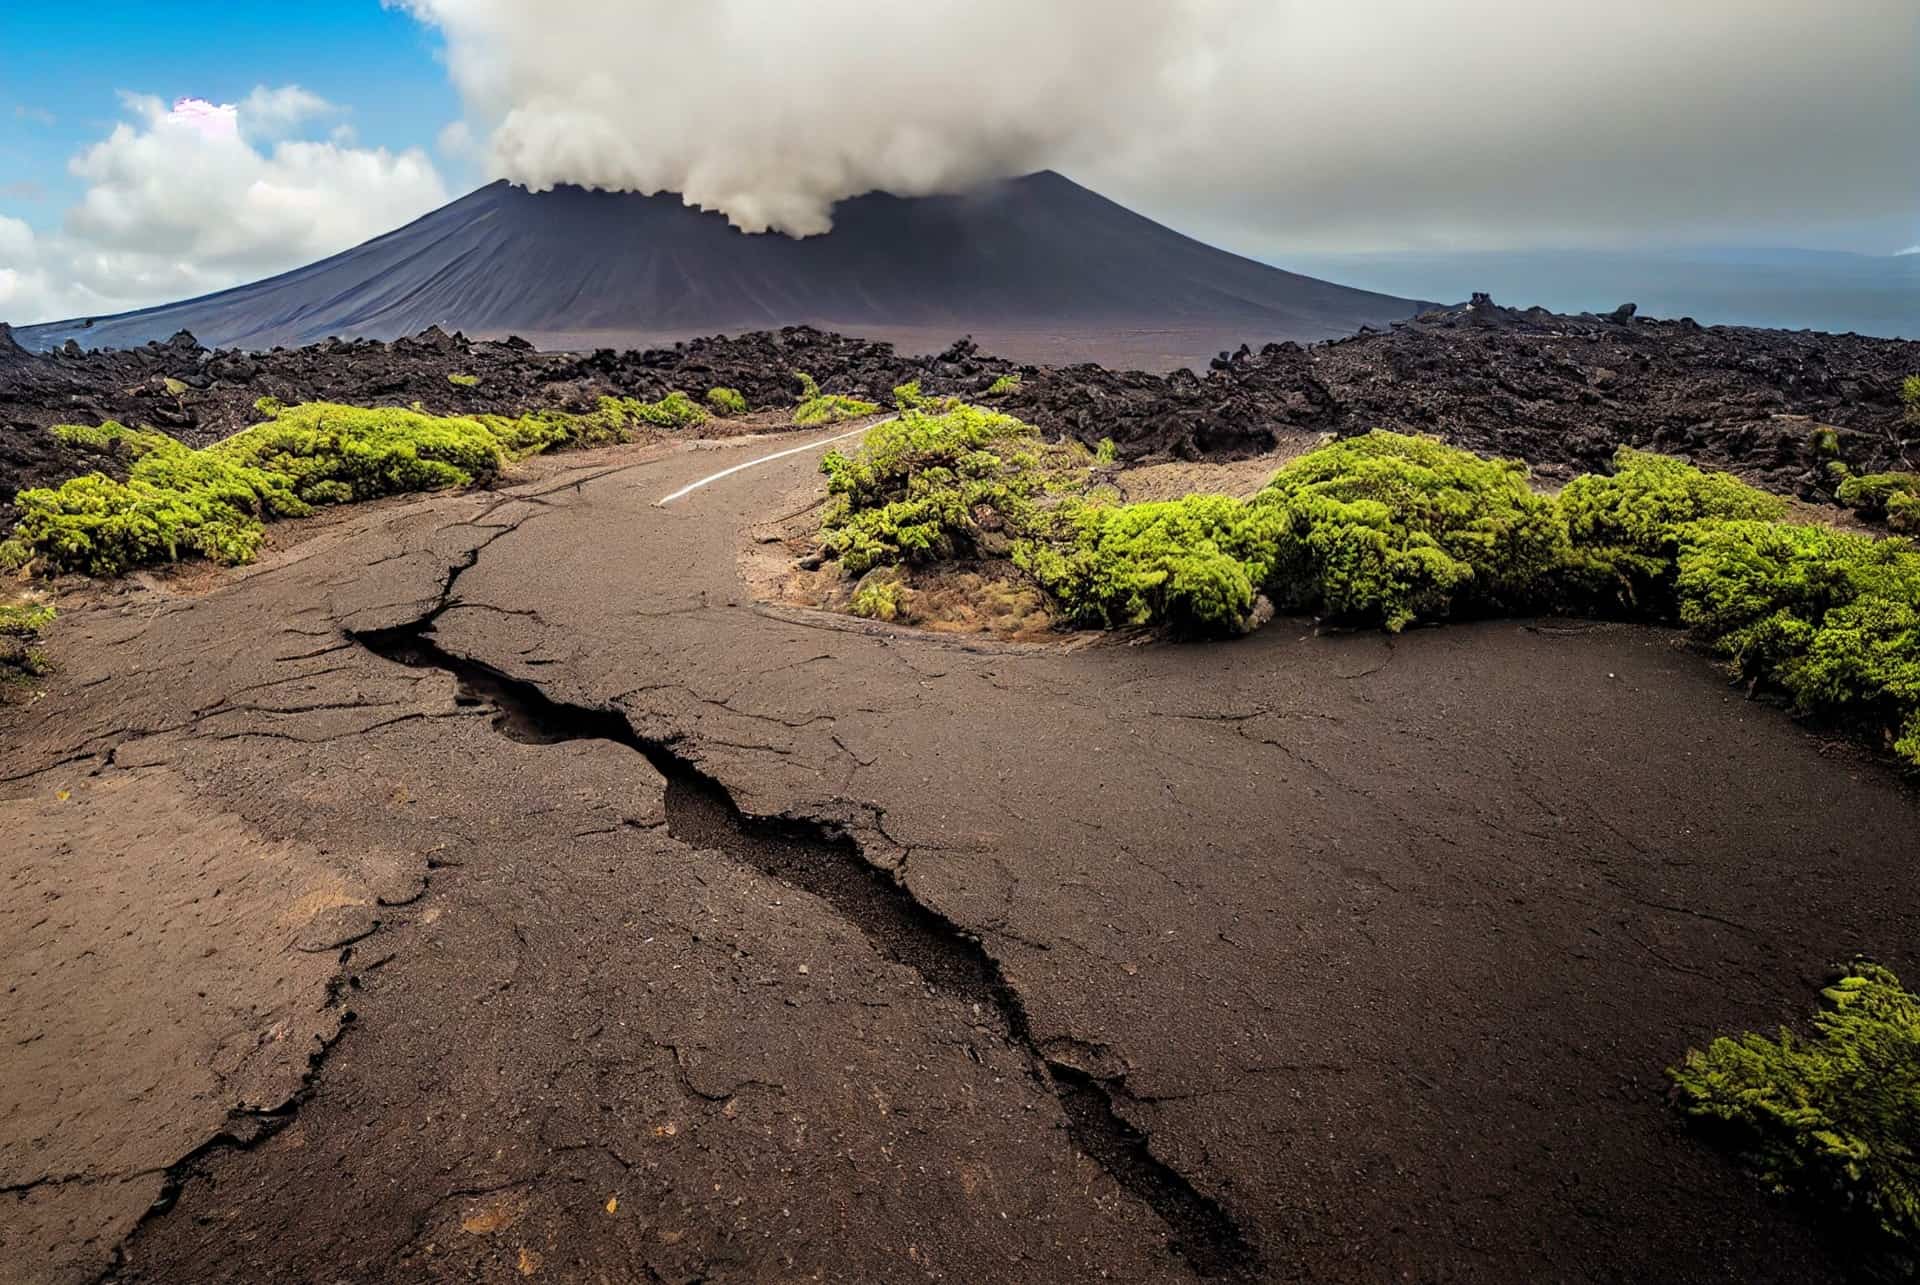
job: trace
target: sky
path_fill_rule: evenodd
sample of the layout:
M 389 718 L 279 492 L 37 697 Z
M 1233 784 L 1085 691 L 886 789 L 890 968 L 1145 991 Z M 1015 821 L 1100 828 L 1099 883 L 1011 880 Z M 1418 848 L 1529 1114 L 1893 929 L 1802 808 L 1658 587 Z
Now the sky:
M 321 258 L 391 229 L 493 178 L 680 193 L 749 230 L 812 236 L 830 228 L 834 200 L 866 190 L 934 193 L 1051 166 L 1181 230 L 1270 261 L 1333 255 L 1726 246 L 1798 247 L 1885 256 L 1920 246 L 1920 5 L 1910 0 L 1369 0 L 918 0 L 913 6 L 870 0 L 330 0 L 320 4 L 104 0 L 84 6 L 8 4 L 0 18 L 0 319 L 27 321 L 113 312 L 224 288 Z

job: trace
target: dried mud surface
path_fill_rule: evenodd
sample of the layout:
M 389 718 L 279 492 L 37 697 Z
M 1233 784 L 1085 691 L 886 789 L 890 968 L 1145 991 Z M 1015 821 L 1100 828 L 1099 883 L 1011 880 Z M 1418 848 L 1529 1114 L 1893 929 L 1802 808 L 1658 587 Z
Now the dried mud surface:
M 0 1282 L 764 1281 L 1841 1282 L 1848 1272 L 1813 1224 L 1683 1127 L 1660 1072 L 1691 1043 L 1798 1019 L 1831 964 L 1862 951 L 1910 973 L 1920 932 L 1915 795 L 1877 764 L 1739 696 L 1664 631 L 1567 621 L 1495 622 L 1385 636 L 1320 634 L 1299 620 L 1215 646 L 1014 646 L 868 626 L 762 604 L 739 575 L 741 553 L 819 496 L 811 454 L 741 473 L 666 509 L 654 502 L 763 445 L 636 446 L 535 460 L 498 490 L 411 498 L 330 515 L 314 534 L 204 583 L 129 582 L 74 595 L 50 639 L 64 666 L 30 710 L 0 710 L 0 817 L 31 836 L 4 948 L 14 1003 L 0 1009 L 0 1085 L 18 1102 L 0 1130 Z

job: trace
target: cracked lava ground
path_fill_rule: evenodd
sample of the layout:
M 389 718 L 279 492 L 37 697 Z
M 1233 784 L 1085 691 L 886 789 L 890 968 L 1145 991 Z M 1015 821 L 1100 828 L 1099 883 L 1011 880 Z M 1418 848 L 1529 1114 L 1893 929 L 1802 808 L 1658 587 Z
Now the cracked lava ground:
M 345 510 L 248 570 L 103 587 L 65 612 L 56 639 L 63 668 L 33 706 L 0 712 L 0 819 L 10 850 L 0 908 L 0 1281 L 1821 1281 L 1839 1278 L 1812 1227 L 1687 1131 L 1665 1104 L 1662 1070 L 1692 1043 L 1786 1020 L 1832 961 L 1858 951 L 1914 968 L 1916 800 L 1885 768 L 1739 696 L 1662 630 L 1561 621 L 1495 622 L 1387 636 L 1321 633 L 1299 620 L 1220 646 L 1018 646 L 890 629 L 756 602 L 740 571 L 756 525 L 817 495 L 816 457 L 803 453 L 707 487 L 668 509 L 653 502 L 752 448 L 633 447 L 535 462 L 512 486 Z

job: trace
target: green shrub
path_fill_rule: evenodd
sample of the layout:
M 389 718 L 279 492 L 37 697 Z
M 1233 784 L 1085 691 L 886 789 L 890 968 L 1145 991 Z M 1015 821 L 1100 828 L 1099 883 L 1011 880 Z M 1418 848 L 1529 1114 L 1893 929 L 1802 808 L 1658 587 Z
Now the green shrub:
M 1163 623 L 1187 634 L 1214 634 L 1244 629 L 1258 592 L 1269 581 L 1288 518 L 1276 506 L 1254 506 L 1229 497 L 1196 495 L 1173 501 L 1111 506 L 1075 505 L 1066 516 L 1074 531 L 1070 543 L 1030 539 L 1016 546 L 1013 559 L 1060 605 L 1068 622 L 1081 627 L 1113 627 Z
M 1902 539 L 1877 539 L 1822 527 L 1758 521 L 1703 523 L 1690 533 L 1680 556 L 1677 586 L 1681 620 L 1741 675 L 1788 692 L 1800 711 L 1888 730 L 1895 753 L 1920 766 L 1920 550 Z
M 823 393 L 815 379 L 808 373 L 797 370 L 793 372 L 801 387 L 800 402 L 792 418 L 795 425 L 809 427 L 824 425 L 876 414 L 882 409 L 876 404 L 846 395 Z
M 1529 607 L 1541 604 L 1550 575 L 1565 562 L 1567 544 L 1564 524 L 1552 502 L 1532 492 L 1521 463 L 1485 459 L 1429 439 L 1378 431 L 1329 445 L 1288 463 L 1251 503 L 1275 509 L 1285 517 L 1272 578 L 1276 602 L 1343 620 L 1377 623 L 1394 632 L 1417 620 L 1440 619 L 1453 614 Z
M 1920 424 L 1920 374 L 1906 376 L 1902 386 L 1902 398 L 1905 408 L 1905 418 L 1909 423 Z
M 1706 1051 L 1690 1050 L 1681 1066 L 1670 1070 L 1682 1111 L 1727 1133 L 1773 1189 L 1836 1205 L 1846 1215 L 1876 1228 L 1907 1254 L 1920 1237 L 1920 998 L 1906 991 L 1891 970 L 1861 962 L 1822 994 L 1827 1002 L 1813 1019 L 1814 1035 L 1810 1040 L 1783 1028 L 1776 1040 L 1757 1033 L 1715 1040 Z
M 1838 432 L 1830 427 L 1821 427 L 1816 429 L 1812 435 L 1811 441 L 1814 454 L 1818 457 L 1831 459 L 1839 456 L 1841 446 Z
M 622 398 L 622 404 L 638 421 L 655 427 L 682 429 L 700 426 L 709 418 L 708 412 L 683 392 L 673 391 L 657 402 L 645 403 Z
M 876 566 L 929 561 L 977 550 L 987 528 L 1013 535 L 1032 523 L 1032 498 L 1048 485 L 1038 443 L 1022 421 L 977 407 L 960 405 L 938 413 L 910 410 L 872 430 L 852 453 L 829 452 L 822 461 L 831 500 L 822 522 L 823 550 L 856 576 Z
M 1117 460 L 1118 454 L 1117 443 L 1110 437 L 1106 437 L 1100 441 L 1094 453 L 1096 462 L 1103 465 L 1113 464 Z
M 98 426 L 76 425 L 55 425 L 49 431 L 58 439 L 72 447 L 131 460 L 136 459 L 155 449 L 180 444 L 166 434 L 147 428 L 130 428 L 115 421 L 108 421 Z
M 65 426 L 55 431 L 69 442 L 133 457 L 125 483 L 92 473 L 55 487 L 25 490 L 14 499 L 20 516 L 11 537 L 0 546 L 0 565 L 109 576 L 140 566 L 197 556 L 224 563 L 247 562 L 257 555 L 266 520 L 308 514 L 314 506 L 471 484 L 495 477 L 508 460 L 548 449 L 631 442 L 640 427 L 681 427 L 704 420 L 706 412 L 678 392 L 655 403 L 604 397 L 591 412 L 540 411 L 520 416 L 441 417 L 399 408 L 364 409 L 320 402 L 289 407 L 262 398 L 269 419 L 215 445 L 196 451 L 160 433 L 110 424 L 94 428 Z
M 32 565 L 47 573 L 76 572 L 99 576 L 117 575 L 135 567 L 196 555 L 228 564 L 253 558 L 264 534 L 263 517 L 301 515 L 311 510 L 290 491 L 289 479 L 178 446 L 151 452 L 137 462 L 128 481 L 121 483 L 96 473 L 73 479 L 58 487 L 24 490 L 14 498 L 19 516 L 11 537 L 0 546 L 0 566 L 13 567 Z
M 276 419 L 254 427 L 198 453 L 208 458 L 268 472 L 287 480 L 297 496 L 309 503 L 331 503 L 466 485 L 496 476 L 505 461 L 501 443 L 481 420 L 465 417 L 437 417 L 394 408 L 364 409 L 328 403 L 310 403 L 284 410 Z
M 811 398 L 800 405 L 792 417 L 796 425 L 812 427 L 878 414 L 881 409 L 877 404 L 844 395 L 824 394 Z
M 1616 455 L 1612 475 L 1586 475 L 1572 480 L 1557 501 L 1566 521 L 1571 548 L 1563 575 L 1570 601 L 1585 606 L 1637 608 L 1660 615 L 1670 614 L 1681 541 L 1695 523 L 1720 520 L 1778 520 L 1787 514 L 1786 502 L 1723 473 L 1703 471 L 1676 458 L 1623 448 Z
M 52 604 L 29 599 L 11 603 L 0 603 L 0 636 L 19 639 L 32 639 L 55 620 L 56 612 Z
M 272 396 L 263 396 L 254 403 L 255 411 L 264 419 L 274 419 L 286 409 L 286 404 L 276 397 Z
M 924 393 L 920 381 L 916 379 L 893 389 L 893 396 L 896 409 L 901 411 L 914 410 L 943 413 L 962 404 L 957 397 L 934 397 Z
M 449 373 L 447 377 L 449 383 L 455 387 L 471 389 L 478 386 L 481 381 L 479 377 L 475 375 L 462 373 Z
M 676 393 L 651 404 L 636 399 L 602 396 L 592 412 L 541 410 L 513 417 L 488 415 L 474 417 L 497 441 L 510 460 L 549 450 L 600 447 L 633 442 L 641 427 L 684 428 L 704 422 L 708 415 L 683 394 Z
M 1014 392 L 1021 386 L 1022 376 L 1018 373 L 1009 373 L 999 377 L 987 390 L 986 395 L 990 397 L 999 397 L 1008 395 Z
M 1902 472 L 1882 473 L 1847 477 L 1841 481 L 1837 493 L 1840 502 L 1868 519 L 1886 521 L 1890 529 L 1900 533 L 1920 533 L 1920 525 L 1914 522 L 1920 502 L 1920 473 Z
M 165 377 L 162 382 L 166 392 L 175 399 L 183 397 L 188 391 L 190 387 L 184 382 L 174 377 Z
M 706 401 L 714 413 L 723 416 L 734 416 L 746 414 L 749 408 L 748 403 L 744 395 L 736 389 L 722 386 L 710 389 L 706 396 Z
M 884 622 L 894 622 L 905 613 L 905 587 L 899 580 L 875 574 L 867 578 L 854 595 L 850 608 L 853 615 Z
M 40 633 L 56 618 L 52 604 L 28 598 L 13 602 L 0 603 L 0 698 L 4 698 L 7 689 L 16 687 L 51 672 L 51 665 L 45 654 L 37 645 Z

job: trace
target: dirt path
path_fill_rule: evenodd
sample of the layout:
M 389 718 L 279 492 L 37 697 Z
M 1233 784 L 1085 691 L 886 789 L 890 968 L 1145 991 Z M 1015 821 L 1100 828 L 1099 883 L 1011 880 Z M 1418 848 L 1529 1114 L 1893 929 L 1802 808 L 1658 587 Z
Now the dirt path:
M 554 460 L 518 492 L 440 498 L 373 511 L 202 597 L 135 589 L 65 618 L 54 641 L 68 666 L 44 701 L 0 730 L 0 808 L 33 820 L 36 852 L 90 851 L 58 893 L 61 931 L 0 950 L 14 988 L 1 1015 L 0 1280 L 406 1280 L 1832 1280 L 1838 1273 L 1805 1225 L 1675 1124 L 1659 1071 L 1691 1042 L 1792 1018 L 1829 963 L 1864 950 L 1911 972 L 1920 911 L 1910 843 L 1920 807 L 1887 773 L 1737 697 L 1661 632 L 1549 622 L 1322 638 L 1289 621 L 1234 645 L 1061 651 L 935 639 L 755 606 L 734 571 L 744 525 L 803 505 L 815 459 L 802 454 L 739 474 L 670 509 L 653 502 L 717 469 L 712 450 Z M 212 1053 L 295 1013 L 301 1024 L 262 1089 L 203 1084 Z M 246 962 L 205 994 L 185 958 L 213 929 L 167 909 L 235 896 L 226 861 L 255 872 L 215 944 Z M 154 1052 L 138 1129 L 111 1102 L 123 1061 L 88 1049 L 158 1049 L 131 1018 L 169 996 L 170 1055 Z M 64 1174 L 88 1175 L 89 1203 L 46 1212 Z M 178 1199 L 114 1248 L 156 1189 Z M 40 1028 L 73 1046 L 55 1059 L 22 1042 Z M 167 897 L 126 895 L 129 863 Z M 88 968 L 146 981 L 106 992 Z M 167 1168 L 224 1127 L 229 1140 Z

